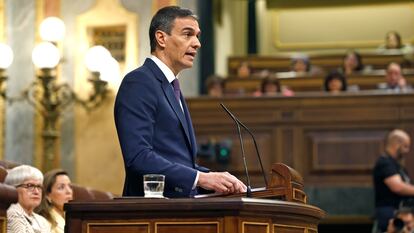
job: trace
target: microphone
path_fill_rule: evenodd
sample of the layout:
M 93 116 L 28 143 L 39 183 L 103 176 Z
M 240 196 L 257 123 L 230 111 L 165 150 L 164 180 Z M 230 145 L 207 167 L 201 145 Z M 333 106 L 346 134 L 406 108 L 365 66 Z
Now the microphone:
M 242 137 L 239 123 L 233 114 L 221 103 L 220 104 L 223 108 L 229 115 L 233 120 L 235 123 L 237 127 L 237 130 L 241 147 L 241 151 L 243 160 L 244 167 L 247 181 L 247 188 L 246 197 L 250 197 L 252 196 L 251 191 L 251 187 L 250 178 L 247 167 L 246 159 L 244 151 L 244 145 Z
M 233 120 L 236 123 L 238 131 L 240 141 L 242 150 L 242 155 L 244 163 L 245 171 L 247 177 L 248 187 L 247 192 L 251 191 L 250 179 L 247 168 L 246 160 L 244 152 L 244 147 L 240 131 L 240 126 L 242 126 L 249 134 L 252 138 L 255 146 L 255 148 L 260 165 L 262 174 L 266 187 L 268 187 L 268 184 L 265 172 L 264 171 L 262 162 L 257 143 L 253 133 L 250 131 L 248 127 L 243 124 L 240 120 L 231 113 L 229 109 L 227 109 L 223 103 L 220 103 L 221 106 L 228 114 Z M 247 195 L 251 195 L 251 192 L 250 194 L 248 193 Z

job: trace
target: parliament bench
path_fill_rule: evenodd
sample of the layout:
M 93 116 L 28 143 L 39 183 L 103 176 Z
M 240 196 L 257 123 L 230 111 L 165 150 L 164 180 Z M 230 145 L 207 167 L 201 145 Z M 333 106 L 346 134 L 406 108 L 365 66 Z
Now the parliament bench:
M 289 87 L 292 90 L 296 92 L 315 91 L 323 91 L 325 76 L 321 75 L 311 77 L 300 75 L 297 76 L 292 74 L 293 75 L 278 78 L 280 85 Z M 260 89 L 263 78 L 255 76 L 253 76 L 246 78 L 241 78 L 234 76 L 229 76 L 225 81 L 225 90 L 226 94 L 250 94 Z M 376 72 L 364 73 L 349 75 L 347 78 L 348 87 L 353 86 L 361 90 L 370 90 L 377 89 L 379 84 L 385 82 L 385 70 L 377 70 Z M 404 76 L 409 84 L 414 84 L 414 74 L 413 70 L 404 70 Z
M 264 70 L 271 72 L 283 72 L 290 71 L 291 62 L 292 56 L 290 55 L 264 56 L 251 55 L 247 56 L 230 56 L 228 59 L 228 75 L 237 75 L 237 70 L 241 63 L 248 62 L 252 73 L 259 73 Z M 384 54 L 373 52 L 361 53 L 362 60 L 364 65 L 368 65 L 372 67 L 372 69 L 385 69 L 390 62 L 396 62 L 400 64 L 409 64 L 411 59 L 409 55 L 401 54 Z M 327 71 L 341 67 L 345 53 L 338 53 L 336 54 L 311 54 L 308 56 L 310 63 Z

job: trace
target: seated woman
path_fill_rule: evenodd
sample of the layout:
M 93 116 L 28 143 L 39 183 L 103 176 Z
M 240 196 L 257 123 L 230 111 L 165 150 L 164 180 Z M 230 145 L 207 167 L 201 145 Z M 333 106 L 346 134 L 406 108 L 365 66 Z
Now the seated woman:
M 343 59 L 343 63 L 341 69 L 340 67 L 340 72 L 344 74 L 345 75 L 350 75 L 354 73 L 361 72 L 364 70 L 364 66 L 362 62 L 362 58 L 360 54 L 355 51 L 348 51 Z
M 270 76 L 268 76 L 262 80 L 261 84 L 260 89 L 253 93 L 253 96 L 275 96 L 279 94 L 279 93 L 283 95 L 284 96 L 293 96 L 294 92 L 287 87 L 283 86 L 282 88 L 279 81 L 276 77 Z
M 224 95 L 225 87 L 225 83 L 224 79 L 217 75 L 211 75 L 206 79 L 205 84 L 207 91 L 207 95 L 211 97 L 221 97 Z
M 70 179 L 67 173 L 63 170 L 59 169 L 55 169 L 50 171 L 45 174 L 43 184 L 44 189 L 43 194 L 44 198 L 43 198 L 40 206 L 36 210 L 37 212 L 48 220 L 51 225 L 51 233 L 64 233 L 65 215 L 63 207 L 65 203 L 66 203 L 73 199 L 73 192 Z
M 251 75 L 252 71 L 251 70 L 250 63 L 248 61 L 244 61 L 240 63 L 237 69 L 237 76 L 240 78 L 247 78 Z
M 321 68 L 311 65 L 309 58 L 305 55 L 296 55 L 291 58 L 291 71 L 296 73 L 297 76 L 313 76 L 322 74 L 323 72 Z
M 326 92 L 334 93 L 338 93 L 342 91 L 346 91 L 347 89 L 347 82 L 345 76 L 339 72 L 333 71 L 326 76 L 324 83 L 324 88 Z
M 33 212 L 35 208 L 40 205 L 42 197 L 42 188 L 43 174 L 36 168 L 26 165 L 22 165 L 9 170 L 4 182 L 6 184 L 16 187 L 18 198 L 18 203 L 11 205 L 7 211 L 7 233 L 14 233 L 27 232 L 32 233 L 50 233 L 50 225 L 45 218 Z
M 263 80 L 261 84 L 261 94 L 265 96 L 272 96 L 277 95 L 280 91 L 281 90 L 279 81 L 275 78 L 269 76 Z
M 311 68 L 311 65 L 309 60 L 308 57 L 304 56 L 295 56 L 297 57 L 292 57 L 291 62 L 291 70 L 294 72 L 301 73 L 305 73 L 310 72 Z
M 412 53 L 413 49 L 411 45 L 407 44 L 403 44 L 402 41 L 400 34 L 396 31 L 388 31 L 386 35 L 385 40 L 385 44 L 380 46 L 379 47 L 377 51 L 382 53 L 386 53 L 390 52 L 393 53 L 397 52 L 402 53 Z

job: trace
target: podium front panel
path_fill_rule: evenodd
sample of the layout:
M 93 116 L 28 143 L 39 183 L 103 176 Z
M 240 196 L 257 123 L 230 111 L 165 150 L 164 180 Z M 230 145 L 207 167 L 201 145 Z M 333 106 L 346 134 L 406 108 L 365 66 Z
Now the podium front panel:
M 320 220 L 324 215 L 323 211 L 316 207 L 309 205 L 284 201 L 247 198 L 217 198 L 195 199 L 190 198 L 178 199 L 169 199 L 122 198 L 108 201 L 82 202 L 72 201 L 65 205 L 66 217 L 65 233 L 107 233 L 111 232 L 124 233 L 167 233 L 171 232 L 190 233 L 194 232 L 201 233 L 228 233 L 239 232 L 248 233 L 252 232 L 259 233 L 281 232 L 294 233 L 317 232 L 317 227 Z

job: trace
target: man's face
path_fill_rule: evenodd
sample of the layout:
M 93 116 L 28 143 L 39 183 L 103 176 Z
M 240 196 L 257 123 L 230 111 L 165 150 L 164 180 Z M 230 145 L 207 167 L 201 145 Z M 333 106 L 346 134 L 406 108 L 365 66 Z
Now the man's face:
M 404 223 L 407 229 L 411 231 L 410 232 L 414 229 L 414 215 L 411 213 L 401 213 L 398 215 L 398 219 L 399 217 Z
M 165 32 L 165 46 L 164 51 L 169 64 L 167 64 L 173 70 L 174 74 L 178 74 L 183 69 L 192 67 L 197 51 L 197 49 L 201 47 L 200 40 L 199 42 L 200 29 L 198 23 L 194 18 L 190 17 L 186 17 L 184 18 L 176 18 L 173 24 L 170 35 Z
M 410 150 L 411 141 L 409 137 L 405 138 L 405 136 L 402 140 L 402 142 L 398 144 L 397 153 L 397 159 L 400 160 L 411 151 Z
M 401 144 L 400 147 L 402 149 L 400 149 L 403 154 L 405 154 L 409 153 L 410 149 L 411 142 L 410 138 L 405 138 Z
M 390 86 L 394 86 L 398 85 L 399 80 L 401 77 L 401 70 L 399 66 L 393 64 L 389 66 L 387 70 L 386 80 L 387 82 Z

